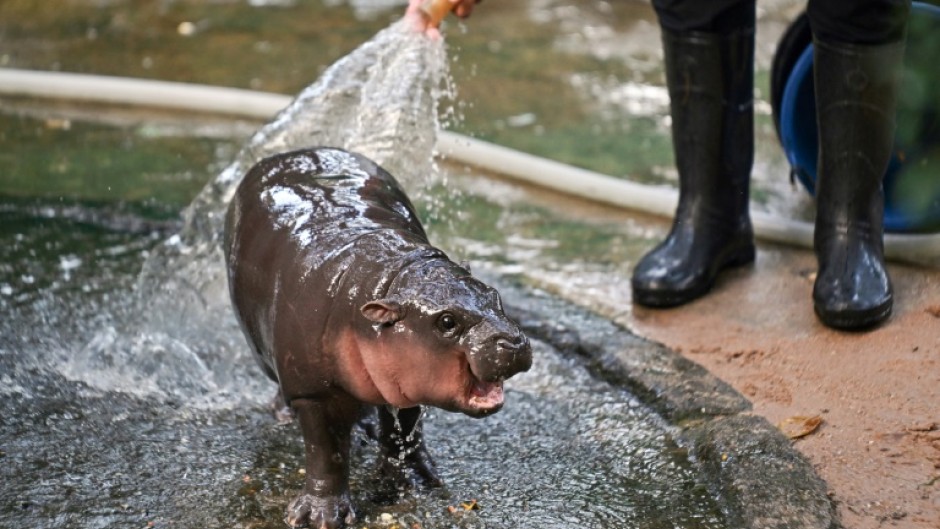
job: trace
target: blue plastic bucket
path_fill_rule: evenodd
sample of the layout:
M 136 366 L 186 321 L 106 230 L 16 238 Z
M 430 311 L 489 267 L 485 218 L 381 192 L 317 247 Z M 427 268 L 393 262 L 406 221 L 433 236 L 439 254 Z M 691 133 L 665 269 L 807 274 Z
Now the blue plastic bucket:
M 884 225 L 887 232 L 923 232 L 940 231 L 940 7 L 914 1 L 909 24 L 907 46 L 898 103 L 897 125 L 894 152 L 884 179 L 885 203 Z M 817 172 L 818 140 L 813 75 L 813 50 L 804 16 L 796 21 L 782 43 L 788 45 L 777 50 L 772 78 L 774 115 L 783 149 L 795 175 L 810 193 L 814 193 Z

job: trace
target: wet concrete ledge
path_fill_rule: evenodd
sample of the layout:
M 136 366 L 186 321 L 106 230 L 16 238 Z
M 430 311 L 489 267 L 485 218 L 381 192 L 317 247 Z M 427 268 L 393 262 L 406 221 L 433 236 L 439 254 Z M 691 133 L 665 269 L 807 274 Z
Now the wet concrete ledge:
M 595 376 L 624 388 L 647 404 L 678 429 L 677 441 L 689 451 L 691 459 L 700 469 L 718 499 L 730 527 L 746 529 L 837 529 L 841 527 L 825 484 L 809 463 L 780 431 L 761 417 L 749 413 L 752 406 L 748 400 L 702 367 L 663 345 L 642 338 L 600 316 L 555 296 L 510 284 L 504 279 L 485 277 L 502 292 L 507 311 L 518 320 L 530 336 L 548 342 L 562 352 L 580 357 Z

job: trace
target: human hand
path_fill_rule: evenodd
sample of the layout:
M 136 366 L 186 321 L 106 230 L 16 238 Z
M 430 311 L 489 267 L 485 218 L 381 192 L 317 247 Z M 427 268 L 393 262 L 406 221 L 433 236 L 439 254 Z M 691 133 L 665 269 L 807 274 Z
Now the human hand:
M 405 17 L 411 21 L 415 30 L 426 33 L 429 37 L 440 38 L 439 25 L 441 21 L 448 13 L 452 12 L 460 18 L 466 18 L 470 16 L 476 3 L 481 0 L 410 0 Z

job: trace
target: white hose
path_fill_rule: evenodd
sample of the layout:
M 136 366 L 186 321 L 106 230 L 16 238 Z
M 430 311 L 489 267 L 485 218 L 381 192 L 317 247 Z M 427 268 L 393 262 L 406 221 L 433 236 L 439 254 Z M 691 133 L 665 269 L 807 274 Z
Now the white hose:
M 56 72 L 47 72 L 7 69 L 0 69 L 0 93 L 12 95 L 143 106 L 224 114 L 266 119 L 271 117 L 286 106 L 292 98 L 283 95 L 246 90 L 182 83 L 104 76 Z
M 55 98 L 117 104 L 125 104 L 270 119 L 291 101 L 291 97 L 277 94 L 238 89 L 162 81 L 56 72 L 44 72 L 0 68 L 0 94 L 19 96 Z M 679 193 L 671 188 L 642 185 L 521 152 L 443 130 L 438 137 L 438 149 L 446 158 L 529 183 L 579 197 L 658 216 L 672 217 Z M 940 256 L 940 234 L 903 234 L 887 233 L 885 237 L 885 253 L 890 259 L 915 263 L 936 265 Z M 813 227 L 810 223 L 783 218 L 760 212 L 751 212 L 755 233 L 759 239 L 812 249 Z

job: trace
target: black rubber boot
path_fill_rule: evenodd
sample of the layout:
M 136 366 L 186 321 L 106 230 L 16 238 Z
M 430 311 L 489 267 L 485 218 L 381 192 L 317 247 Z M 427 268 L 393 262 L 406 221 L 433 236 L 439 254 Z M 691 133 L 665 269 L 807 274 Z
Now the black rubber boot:
M 831 327 L 842 329 L 863 329 L 880 323 L 890 315 L 893 299 L 891 283 L 884 263 L 883 246 L 883 177 L 890 159 L 894 138 L 896 99 L 904 47 L 903 41 L 875 46 L 866 46 L 816 41 L 814 58 L 815 92 L 819 133 L 819 168 L 816 188 L 817 210 L 814 241 L 819 267 L 813 293 L 815 311 L 822 322 Z
M 663 29 L 663 40 L 667 83 L 671 100 L 672 134 L 676 163 L 679 174 L 679 203 L 671 230 L 667 238 L 638 262 L 632 277 L 633 300 L 641 305 L 663 307 L 680 305 L 702 296 L 711 288 L 718 273 L 724 268 L 753 262 L 755 255 L 753 232 L 748 212 L 750 172 L 753 160 L 753 85 L 754 29 L 749 28 L 726 35 L 692 32 L 679 34 Z

